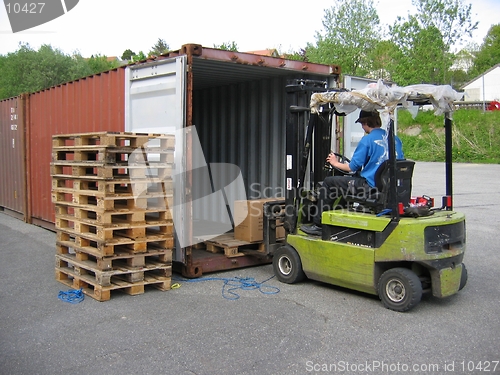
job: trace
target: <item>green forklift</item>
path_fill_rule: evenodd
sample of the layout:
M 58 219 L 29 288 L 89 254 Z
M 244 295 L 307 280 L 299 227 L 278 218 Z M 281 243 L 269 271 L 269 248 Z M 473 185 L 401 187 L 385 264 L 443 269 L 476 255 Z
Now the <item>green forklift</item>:
M 432 293 L 433 297 L 444 298 L 456 294 L 467 283 L 467 271 L 463 262 L 466 240 L 465 215 L 452 209 L 452 157 L 451 142 L 453 101 L 460 97 L 451 87 L 420 85 L 405 87 L 389 87 L 380 82 L 365 90 L 326 89 L 326 82 L 296 80 L 287 84 L 286 195 L 284 203 L 270 202 L 264 206 L 265 241 L 273 260 L 273 271 L 281 282 L 293 284 L 306 278 L 378 296 L 386 308 L 401 312 L 410 310 L 420 302 L 423 293 Z M 300 230 L 300 226 L 311 222 L 311 213 L 315 203 L 315 195 L 325 177 L 332 173 L 338 175 L 346 172 L 326 169 L 325 160 L 332 148 L 332 140 L 337 131 L 337 117 L 346 114 L 340 110 L 352 111 L 356 108 L 387 111 L 390 115 L 387 126 L 388 142 L 388 158 L 376 172 L 376 189 L 346 197 L 348 208 L 322 212 L 322 235 L 310 235 Z M 416 105 L 432 104 L 437 111 L 445 114 L 446 193 L 440 207 L 434 207 L 434 199 L 427 196 L 411 197 L 414 160 L 397 160 L 395 156 L 395 135 L 393 113 L 398 106 Z M 276 242 L 272 231 L 277 225 L 284 225 L 287 234 L 284 242 Z M 340 161 L 350 161 L 345 155 L 337 154 Z

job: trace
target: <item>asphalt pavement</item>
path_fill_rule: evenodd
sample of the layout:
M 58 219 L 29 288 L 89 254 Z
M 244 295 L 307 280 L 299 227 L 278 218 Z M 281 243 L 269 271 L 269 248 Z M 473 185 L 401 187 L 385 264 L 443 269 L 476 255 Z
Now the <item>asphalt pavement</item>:
M 180 281 L 180 288 L 163 292 L 148 288 L 144 294 L 131 296 L 116 291 L 106 303 L 87 297 L 77 305 L 58 300 L 58 292 L 69 288 L 54 279 L 55 233 L 0 213 L 0 375 L 31 374 L 152 374 L 199 375 L 369 373 L 380 374 L 467 374 L 500 373 L 500 240 L 500 165 L 454 164 L 454 208 L 467 214 L 467 249 L 464 260 L 468 269 L 469 281 L 465 288 L 454 296 L 444 299 L 425 296 L 419 305 L 405 314 L 385 309 L 377 297 L 311 281 L 290 285 L 280 283 L 273 275 L 272 266 L 267 265 L 206 275 L 193 282 Z M 444 164 L 417 162 L 413 182 L 414 195 L 432 195 L 439 201 L 445 190 Z M 254 279 L 260 288 L 233 289 L 223 281 L 235 277 Z

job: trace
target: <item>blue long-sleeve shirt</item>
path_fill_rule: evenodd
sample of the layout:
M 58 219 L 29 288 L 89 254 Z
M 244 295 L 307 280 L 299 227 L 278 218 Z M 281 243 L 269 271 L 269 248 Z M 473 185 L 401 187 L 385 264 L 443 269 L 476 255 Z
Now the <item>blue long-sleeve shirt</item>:
M 361 177 L 364 177 L 370 186 L 375 187 L 375 182 L 374 178 L 376 171 L 382 162 L 389 158 L 388 137 L 387 132 L 383 129 L 379 128 L 375 128 L 361 139 L 357 147 L 349 164 L 351 171 L 361 171 L 360 173 Z M 404 155 L 402 147 L 402 143 L 399 137 L 395 136 L 396 159 L 404 159 Z

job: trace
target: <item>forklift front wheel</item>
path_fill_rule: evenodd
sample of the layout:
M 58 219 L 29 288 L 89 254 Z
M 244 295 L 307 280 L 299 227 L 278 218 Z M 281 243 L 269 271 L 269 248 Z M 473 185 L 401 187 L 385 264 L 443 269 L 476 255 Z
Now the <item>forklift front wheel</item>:
M 303 271 L 301 262 L 300 257 L 295 249 L 288 245 L 280 247 L 273 256 L 273 270 L 278 280 L 284 283 L 292 284 L 301 281 L 306 277 Z
M 420 302 L 422 295 L 422 285 L 418 276 L 411 270 L 404 268 L 393 268 L 383 273 L 379 280 L 378 287 L 379 296 L 385 307 L 392 310 L 402 312 L 410 310 Z

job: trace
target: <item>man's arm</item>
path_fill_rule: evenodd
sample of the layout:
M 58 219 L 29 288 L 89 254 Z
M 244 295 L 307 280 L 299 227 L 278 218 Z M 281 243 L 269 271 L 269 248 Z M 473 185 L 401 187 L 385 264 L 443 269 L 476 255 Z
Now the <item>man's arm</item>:
M 348 172 L 352 172 L 348 163 L 343 163 L 339 162 L 337 156 L 332 153 L 330 153 L 326 160 L 329 163 L 334 167 L 341 170 L 350 173 Z

